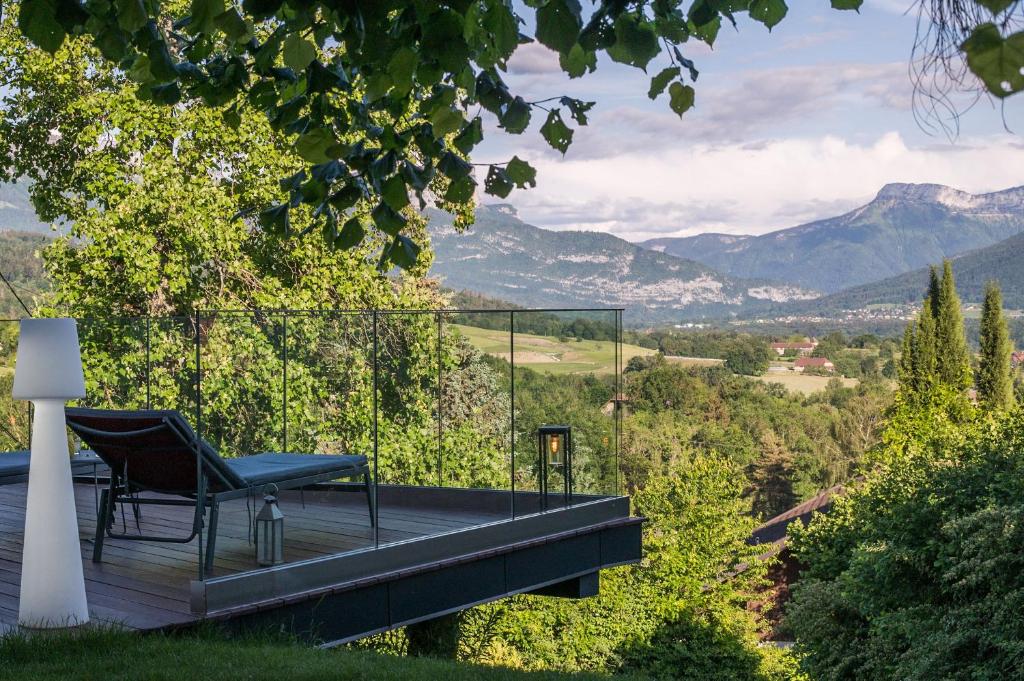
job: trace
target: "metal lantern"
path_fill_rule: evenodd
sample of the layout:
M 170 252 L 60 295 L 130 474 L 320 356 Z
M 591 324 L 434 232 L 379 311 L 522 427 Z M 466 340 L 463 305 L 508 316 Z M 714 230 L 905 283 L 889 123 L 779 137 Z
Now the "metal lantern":
M 279 489 L 274 485 L 269 485 L 264 498 L 264 504 L 255 517 L 256 553 L 257 562 L 261 566 L 270 566 L 284 563 L 283 551 L 284 543 L 284 515 L 278 506 L 276 494 Z
M 538 428 L 538 436 L 541 506 L 544 511 L 548 508 L 549 474 L 552 470 L 561 474 L 563 485 L 563 498 L 566 506 L 571 503 L 572 483 L 572 450 L 571 427 L 562 425 L 545 425 Z

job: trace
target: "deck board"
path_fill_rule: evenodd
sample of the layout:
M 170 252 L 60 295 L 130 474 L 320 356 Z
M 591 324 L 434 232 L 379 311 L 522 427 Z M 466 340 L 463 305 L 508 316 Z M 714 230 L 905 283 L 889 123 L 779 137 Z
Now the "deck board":
M 96 621 L 112 622 L 139 629 L 163 628 L 195 620 L 189 609 L 189 583 L 197 574 L 197 543 L 177 544 L 106 539 L 102 564 L 91 562 L 95 524 L 95 501 L 93 485 L 78 483 L 75 487 L 83 564 L 90 610 Z M 298 492 L 283 492 L 280 504 L 286 518 L 286 561 L 293 562 L 373 546 L 373 531 L 370 526 L 365 496 L 356 492 L 306 491 L 304 507 Z M 16 625 L 20 579 L 26 484 L 0 485 L 0 631 Z M 502 519 L 501 514 L 465 509 L 421 508 L 381 503 L 379 511 L 379 540 L 382 544 L 447 532 Z M 249 542 L 251 504 L 242 499 L 222 504 L 213 575 L 226 575 L 256 569 L 253 546 Z M 187 534 L 192 523 L 191 508 L 142 506 L 141 531 L 158 534 Z M 129 531 L 136 531 L 130 508 L 126 514 Z M 121 513 L 117 513 L 117 530 L 121 530 Z

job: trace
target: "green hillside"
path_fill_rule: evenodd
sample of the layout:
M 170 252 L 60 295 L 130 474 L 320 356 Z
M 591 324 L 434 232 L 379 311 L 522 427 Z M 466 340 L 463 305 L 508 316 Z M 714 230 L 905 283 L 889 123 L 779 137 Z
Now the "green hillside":
M 1019 234 L 993 245 L 964 254 L 952 260 L 959 294 L 965 303 L 980 303 L 983 297 L 985 283 L 990 280 L 999 280 L 1003 293 L 1004 305 L 1011 309 L 1024 309 L 1024 234 Z M 780 307 L 778 311 L 801 314 L 829 314 L 844 310 L 855 310 L 877 305 L 918 303 L 927 287 L 929 269 L 925 267 L 905 274 L 839 292 L 812 302 Z
M 39 254 L 40 250 L 51 238 L 42 234 L 0 231 L 0 270 L 9 281 L 19 296 L 31 310 L 36 298 L 48 288 L 42 260 Z M 0 319 L 22 317 L 24 312 L 17 300 L 7 286 L 0 282 Z
M 1024 231 L 1024 186 L 977 196 L 939 185 L 886 184 L 871 203 L 844 215 L 754 237 L 705 234 L 693 237 L 656 239 L 645 242 L 644 246 L 698 261 L 729 275 L 768 278 L 830 293 L 911 271 L 931 263 L 993 244 Z
M 50 227 L 38 219 L 29 197 L 27 182 L 18 182 L 16 183 L 0 183 L 0 231 L 8 230 L 41 233 L 46 233 L 50 231 Z

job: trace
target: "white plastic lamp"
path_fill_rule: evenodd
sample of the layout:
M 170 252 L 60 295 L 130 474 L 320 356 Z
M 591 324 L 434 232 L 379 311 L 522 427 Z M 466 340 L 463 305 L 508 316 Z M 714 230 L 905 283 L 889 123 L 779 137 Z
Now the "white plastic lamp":
M 13 399 L 31 400 L 34 406 L 20 596 L 19 625 L 35 628 L 56 628 L 82 625 L 89 621 L 64 411 L 65 400 L 85 397 L 84 379 L 75 319 L 23 319 L 21 323 L 13 386 Z

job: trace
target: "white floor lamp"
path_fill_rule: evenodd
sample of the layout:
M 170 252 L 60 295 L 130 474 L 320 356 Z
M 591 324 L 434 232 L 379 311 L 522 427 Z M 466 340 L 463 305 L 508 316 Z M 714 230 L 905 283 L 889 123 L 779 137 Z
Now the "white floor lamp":
M 20 596 L 19 625 L 35 628 L 56 628 L 82 625 L 89 621 L 64 411 L 65 400 L 85 397 L 84 379 L 75 319 L 23 319 L 21 323 L 13 389 L 14 399 L 31 400 L 34 406 Z

